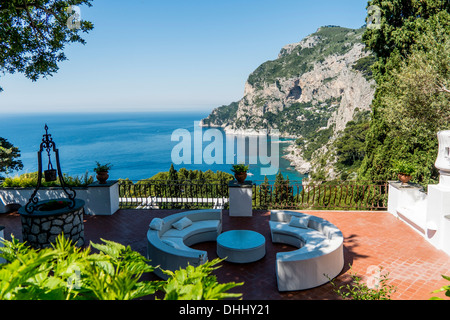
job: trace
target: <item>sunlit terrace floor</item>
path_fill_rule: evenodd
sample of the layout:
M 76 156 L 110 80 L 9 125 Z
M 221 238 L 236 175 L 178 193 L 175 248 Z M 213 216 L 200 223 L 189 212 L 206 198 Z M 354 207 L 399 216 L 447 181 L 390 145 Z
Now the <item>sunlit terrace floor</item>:
M 441 277 L 442 274 L 450 275 L 450 256 L 436 249 L 407 225 L 386 212 L 342 212 L 320 211 L 302 211 L 325 218 L 340 228 L 344 236 L 344 247 L 345 267 L 334 283 L 341 285 L 351 280 L 350 273 L 357 273 L 359 277 L 369 276 L 367 271 L 370 266 L 380 266 L 389 273 L 390 283 L 396 286 L 397 290 L 391 299 L 398 300 L 427 300 L 433 296 L 445 297 L 443 294 L 432 294 L 431 292 L 449 283 Z M 242 292 L 244 300 L 333 300 L 342 299 L 334 292 L 331 283 L 310 290 L 280 293 L 277 289 L 275 273 L 275 260 L 276 252 L 292 250 L 295 248 L 279 244 L 272 244 L 268 225 L 269 215 L 268 211 L 255 211 L 252 218 L 242 218 L 230 217 L 225 209 L 223 213 L 224 224 L 223 231 L 238 229 L 254 230 L 266 236 L 266 255 L 262 260 L 247 264 L 236 264 L 224 262 L 216 272 L 219 282 L 245 282 L 243 286 L 235 288 L 233 292 Z M 146 234 L 151 218 L 162 217 L 179 211 L 159 210 L 120 210 L 112 216 L 85 216 L 85 241 L 100 242 L 101 238 L 128 245 L 145 256 L 146 250 Z M 21 223 L 18 213 L 9 214 L 0 214 L 0 225 L 5 226 L 5 237 L 9 240 L 11 232 L 21 240 Z M 217 258 L 215 241 L 195 245 L 195 248 L 206 250 L 210 259 Z M 146 278 L 158 279 L 152 274 Z M 351 271 L 349 265 L 353 266 Z

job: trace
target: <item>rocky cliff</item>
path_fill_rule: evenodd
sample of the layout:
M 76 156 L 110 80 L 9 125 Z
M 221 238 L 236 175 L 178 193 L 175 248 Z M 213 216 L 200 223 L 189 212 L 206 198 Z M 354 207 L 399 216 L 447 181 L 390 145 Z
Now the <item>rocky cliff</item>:
M 290 44 L 282 48 L 277 59 L 265 62 L 250 75 L 245 85 L 244 97 L 240 101 L 214 109 L 208 117 L 202 120 L 201 125 L 206 126 L 222 127 L 227 133 L 238 134 L 270 134 L 275 128 L 285 137 L 295 138 L 296 142 L 289 146 L 287 157 L 300 173 L 310 173 L 319 159 L 332 148 L 332 142 L 345 128 L 348 122 L 353 119 L 356 113 L 370 109 L 375 89 L 375 82 L 371 78 L 370 66 L 373 62 L 373 57 L 370 52 L 366 51 L 361 39 L 364 29 L 352 29 L 337 27 L 321 27 L 314 33 L 308 36 L 298 43 Z M 326 162 L 321 161 L 321 166 L 327 166 L 327 176 L 334 177 L 331 155 Z

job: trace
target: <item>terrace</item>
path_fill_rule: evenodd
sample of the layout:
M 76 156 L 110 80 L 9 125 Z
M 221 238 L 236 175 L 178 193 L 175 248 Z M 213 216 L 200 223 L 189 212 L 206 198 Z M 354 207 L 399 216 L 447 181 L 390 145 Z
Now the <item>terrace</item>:
M 351 281 L 350 273 L 356 273 L 364 278 L 369 277 L 368 270 L 371 266 L 383 267 L 389 274 L 390 284 L 397 286 L 397 290 L 391 298 L 397 300 L 429 299 L 433 296 L 445 296 L 430 293 L 448 283 L 440 275 L 449 273 L 450 267 L 450 256 L 434 247 L 421 236 L 406 224 L 385 211 L 303 211 L 326 219 L 340 228 L 344 236 L 344 268 L 335 281 L 338 286 Z M 340 298 L 334 291 L 330 283 L 312 289 L 292 292 L 278 292 L 275 273 L 275 253 L 295 249 L 286 245 L 276 244 L 266 241 L 266 256 L 257 262 L 246 264 L 238 264 L 223 262 L 221 268 L 215 271 L 219 282 L 244 282 L 243 286 L 233 289 L 233 291 L 243 293 L 243 300 L 335 300 Z M 101 238 L 132 246 L 131 248 L 145 255 L 147 246 L 146 235 L 150 221 L 156 217 L 163 217 L 183 210 L 150 210 L 120 209 L 111 216 L 85 215 L 85 242 L 99 243 Z M 228 210 L 223 210 L 223 230 L 246 229 L 257 231 L 270 240 L 270 233 L 268 225 L 269 214 L 268 210 L 253 210 L 253 217 L 230 217 Z M 5 226 L 5 238 L 9 239 L 11 233 L 21 240 L 21 226 L 20 217 L 17 212 L 0 215 L 0 225 Z M 192 246 L 197 249 L 206 250 L 210 259 L 217 258 L 215 242 L 207 242 Z M 152 279 L 157 279 L 156 275 L 147 275 Z
M 334 290 L 332 282 L 303 290 L 293 291 L 280 291 L 277 285 L 277 253 L 292 251 L 297 248 L 290 245 L 272 242 L 269 224 L 272 209 L 287 209 L 304 213 L 324 219 L 343 233 L 343 268 L 333 281 L 335 285 L 340 286 L 350 283 L 354 274 L 365 280 L 370 280 L 374 269 L 381 268 L 388 274 L 388 284 L 395 286 L 396 291 L 390 298 L 400 300 L 427 300 L 434 296 L 445 298 L 443 293 L 431 293 L 449 284 L 442 276 L 450 273 L 450 218 L 448 209 L 450 166 L 439 162 L 440 157 L 448 158 L 448 148 L 441 148 L 436 165 L 441 171 L 440 184 L 428 186 L 428 193 L 412 183 L 386 182 L 341 182 L 333 184 L 324 182 L 314 185 L 292 182 L 266 182 L 261 183 L 226 181 L 141 181 L 134 183 L 128 180 L 114 181 L 104 184 L 95 183 L 76 191 L 81 203 L 85 204 L 83 244 L 98 243 L 103 239 L 114 241 L 129 247 L 147 257 L 149 223 L 156 218 L 164 218 L 177 213 L 194 209 L 215 208 L 222 212 L 222 224 L 220 232 L 242 229 L 256 231 L 266 239 L 264 257 L 256 262 L 242 263 L 222 262 L 222 267 L 214 271 L 219 283 L 240 282 L 245 284 L 231 290 L 243 294 L 243 300 L 335 300 L 342 299 Z M 9 241 L 11 233 L 20 240 L 26 239 L 24 222 L 22 218 L 30 219 L 24 211 L 36 193 L 43 204 L 48 199 L 61 198 L 61 190 L 53 188 L 39 190 L 39 183 L 30 199 L 31 188 L 0 188 L 0 209 L 10 211 L 0 215 L 0 230 Z M 190 245 L 194 249 L 206 251 L 210 260 L 218 258 L 216 241 L 208 241 Z M 319 246 L 334 240 L 328 233 Z M 18 211 L 10 210 L 15 202 L 22 207 Z M 160 279 L 154 274 L 147 274 L 147 280 Z M 296 274 L 300 269 L 296 269 L 288 275 Z M 313 270 L 320 264 L 316 259 Z M 65 225 L 65 220 L 54 225 Z M 74 196 L 63 188 L 70 198 Z M 46 241 L 51 241 L 48 232 Z M 318 228 L 309 224 L 308 228 Z

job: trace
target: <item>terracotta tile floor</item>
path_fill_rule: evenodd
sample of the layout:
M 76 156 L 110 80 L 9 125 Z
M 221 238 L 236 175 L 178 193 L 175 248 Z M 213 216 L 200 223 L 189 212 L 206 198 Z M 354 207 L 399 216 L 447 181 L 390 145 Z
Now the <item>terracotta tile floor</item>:
M 441 277 L 442 274 L 450 275 L 450 256 L 436 249 L 406 224 L 386 212 L 343 212 L 321 211 L 302 211 L 322 217 L 335 224 L 343 232 L 345 265 L 343 270 L 335 281 L 338 286 L 350 281 L 350 271 L 367 280 L 369 267 L 374 266 L 382 267 L 389 275 L 390 284 L 396 285 L 397 290 L 391 299 L 398 300 L 427 300 L 433 296 L 445 297 L 443 294 L 434 294 L 430 292 L 450 283 Z M 225 209 L 223 213 L 224 231 L 234 229 L 245 229 L 258 231 L 266 237 L 266 255 L 262 260 L 247 264 L 236 264 L 224 262 L 216 272 L 219 282 L 244 282 L 243 286 L 236 288 L 232 291 L 243 293 L 243 300 L 340 300 L 339 296 L 334 293 L 332 285 L 327 284 L 309 290 L 281 293 L 277 291 L 275 272 L 275 252 L 293 250 L 293 247 L 271 243 L 268 225 L 269 213 L 265 211 L 255 211 L 252 218 L 242 218 L 230 217 Z M 145 256 L 146 250 L 146 232 L 151 219 L 155 217 L 162 217 L 179 211 L 149 210 L 120 210 L 112 216 L 85 216 L 85 235 L 86 241 L 100 242 L 101 238 L 128 245 Z M 5 239 L 12 233 L 21 240 L 21 227 L 20 218 L 17 213 L 0 214 L 0 225 L 5 226 Z M 195 248 L 207 250 L 210 259 L 217 258 L 215 241 L 195 245 Z M 148 275 L 148 279 L 157 278 L 153 275 Z M 351 271 L 349 265 L 353 266 Z

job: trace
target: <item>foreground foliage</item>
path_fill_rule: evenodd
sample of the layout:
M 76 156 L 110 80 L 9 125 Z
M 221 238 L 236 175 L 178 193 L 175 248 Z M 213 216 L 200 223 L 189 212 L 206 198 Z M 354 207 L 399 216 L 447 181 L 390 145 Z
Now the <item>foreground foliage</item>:
M 450 299 L 450 284 L 448 285 L 446 285 L 439 289 L 433 292 L 434 293 L 436 293 L 445 292 L 445 296 L 449 297 Z M 448 276 L 442 275 L 442 277 L 446 280 L 450 281 L 450 277 Z M 432 297 L 431 300 L 443 300 L 442 298 L 436 297 Z
M 174 272 L 170 271 L 165 271 L 170 277 L 167 282 L 163 285 L 162 289 L 166 294 L 164 300 L 220 300 L 228 298 L 237 298 L 242 296 L 242 294 L 227 293 L 227 291 L 235 287 L 242 285 L 244 283 L 233 283 L 219 284 L 216 277 L 211 275 L 212 271 L 218 268 L 214 266 L 223 260 L 220 259 L 215 259 L 197 267 L 189 266 L 185 269 L 181 269 Z
M 159 291 L 167 293 L 165 299 L 220 299 L 241 296 L 237 294 L 227 294 L 226 291 L 238 285 L 233 283 L 225 284 L 218 284 L 215 277 L 210 274 L 221 260 L 215 260 L 198 267 L 189 267 L 185 270 L 176 271 L 168 281 L 146 281 L 141 279 L 143 275 L 154 270 L 147 259 L 130 248 L 111 241 L 103 240 L 103 244 L 94 244 L 84 249 L 77 247 L 61 234 L 51 248 L 36 250 L 19 241 L 13 235 L 11 241 L 3 240 L 4 247 L 0 247 L 0 256 L 8 261 L 0 266 L 0 300 L 132 300 L 155 294 Z M 94 253 L 91 247 L 99 252 Z

